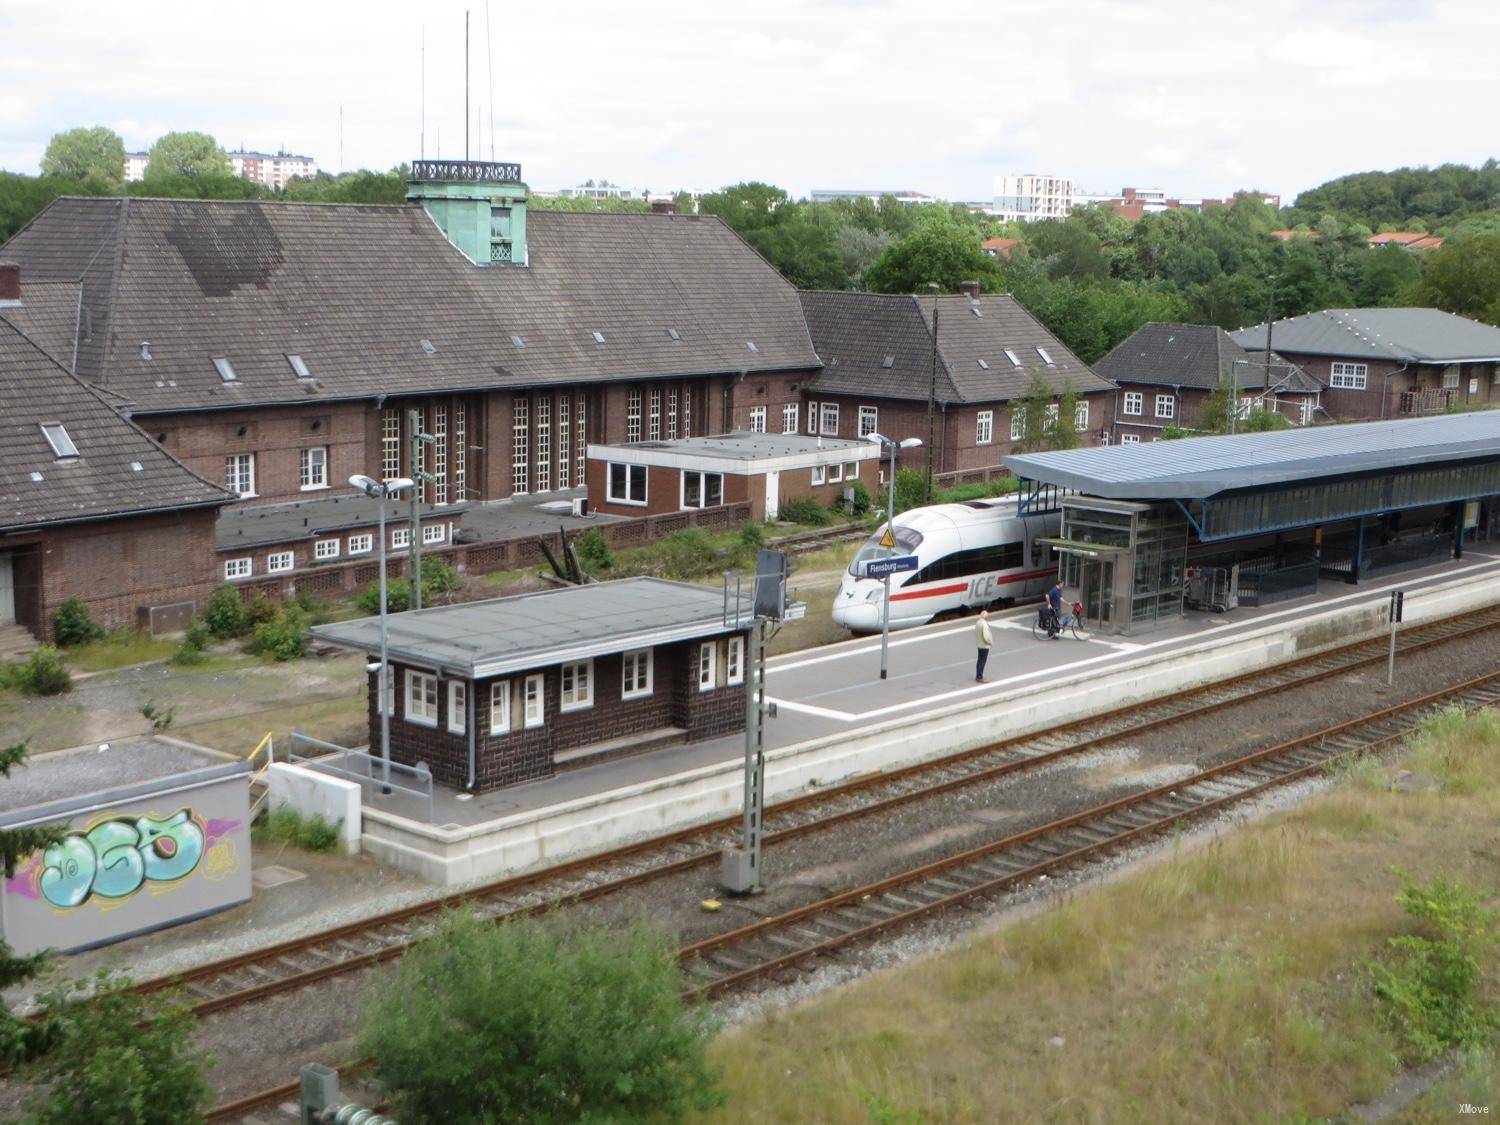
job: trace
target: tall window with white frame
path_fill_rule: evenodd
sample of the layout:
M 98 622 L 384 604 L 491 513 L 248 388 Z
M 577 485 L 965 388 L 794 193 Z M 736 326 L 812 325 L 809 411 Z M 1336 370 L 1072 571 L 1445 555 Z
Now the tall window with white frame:
M 798 403 L 794 402 L 784 403 L 782 409 L 782 434 L 793 434 L 798 432 L 800 408 Z
M 557 484 L 559 489 L 569 489 L 571 480 L 571 428 L 570 394 L 561 391 L 558 398 L 558 433 Z
M 456 502 L 461 502 L 467 499 L 467 460 L 466 405 L 464 399 L 459 399 L 454 402 L 453 413 L 453 497 Z
M 1012 404 L 1010 411 L 1010 422 L 1009 435 L 1012 442 L 1020 441 L 1024 438 L 1025 430 L 1025 406 L 1018 404 Z
M 1156 394 L 1155 399 L 1155 416 L 1159 419 L 1173 419 L 1175 415 L 1175 397 L 1170 394 Z
M 860 405 L 859 410 L 859 436 L 863 438 L 878 431 L 878 410 L 876 406 Z
M 299 450 L 299 488 L 303 491 L 322 489 L 328 487 L 327 447 L 311 447 Z
M 669 386 L 667 394 L 666 427 L 666 438 L 670 440 L 677 438 L 679 422 L 679 389 L 675 383 Z
M 551 395 L 539 395 L 535 401 L 535 470 L 534 475 L 537 492 L 548 492 L 551 488 Z
M 513 398 L 513 435 L 512 468 L 513 474 L 512 489 L 514 493 L 523 494 L 528 492 L 529 476 L 528 470 L 529 454 L 529 401 L 525 396 L 518 395 Z
M 749 430 L 754 433 L 765 433 L 767 426 L 767 407 L 763 405 L 751 407 Z
M 446 505 L 449 501 L 448 452 L 447 408 L 445 403 L 435 403 L 431 410 L 431 427 L 430 434 L 435 440 L 431 445 L 432 474 L 435 479 L 433 486 L 435 504 Z
M 993 432 L 994 414 L 993 410 L 985 410 L 976 412 L 976 445 L 990 445 L 993 441 Z
M 1079 400 L 1075 407 L 1075 428 L 1080 432 L 1088 431 L 1090 412 L 1088 400 Z
M 229 454 L 226 458 L 226 488 L 240 497 L 255 496 L 255 453 L 250 453 Z
M 436 676 L 407 669 L 405 676 L 405 718 L 409 722 L 427 726 L 436 726 L 438 721 L 438 692 Z
M 682 393 L 682 422 L 681 433 L 683 437 L 692 437 L 692 429 L 691 384 L 685 382 Z
M 561 665 L 560 673 L 560 710 L 566 712 L 589 708 L 593 705 L 593 660 L 585 660 Z
M 1122 414 L 1129 416 L 1141 416 L 1143 411 L 1143 392 L 1126 392 L 1123 397 Z
M 639 387 L 630 387 L 627 396 L 626 427 L 626 443 L 637 443 L 641 441 L 642 427 L 642 393 Z
M 650 440 L 655 441 L 661 438 L 661 390 L 659 386 L 653 385 L 650 389 L 650 406 L 648 432 Z
M 715 687 L 716 675 L 716 665 L 717 641 L 708 641 L 699 644 L 697 675 L 699 692 L 711 691 Z
M 523 726 L 528 729 L 542 726 L 544 722 L 544 676 L 539 673 L 526 676 L 523 686 Z
M 509 680 L 497 680 L 490 683 L 489 731 L 490 735 L 502 735 L 510 732 L 511 726 L 511 684 Z
M 448 715 L 447 728 L 450 733 L 464 734 L 467 726 L 467 683 L 462 680 L 449 680 L 448 685 Z
M 622 674 L 621 697 L 624 701 L 645 697 L 652 694 L 653 686 L 653 673 L 652 650 L 648 648 L 624 653 L 622 659 Z
M 807 405 L 806 417 L 807 433 L 810 435 L 816 434 L 818 430 L 819 404 L 816 402 L 809 402 Z
M 382 410 L 381 427 L 381 471 L 383 480 L 390 480 L 401 476 L 401 421 L 399 408 L 387 407 Z
M 576 400 L 575 449 L 576 449 L 575 478 L 581 485 L 585 481 L 586 458 L 586 393 L 581 389 L 577 392 Z
M 744 683 L 745 671 L 744 661 L 745 649 L 745 638 L 739 634 L 728 638 L 726 649 L 726 684 L 731 685 L 738 685 Z
M 821 404 L 820 429 L 821 434 L 827 436 L 836 436 L 838 432 L 839 418 L 839 404 L 825 402 Z

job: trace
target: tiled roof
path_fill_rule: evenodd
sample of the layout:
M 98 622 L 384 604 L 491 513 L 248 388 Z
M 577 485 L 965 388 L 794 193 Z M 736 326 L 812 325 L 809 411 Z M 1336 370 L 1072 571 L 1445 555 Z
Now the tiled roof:
M 221 488 L 195 475 L 10 325 L 0 323 L 0 529 L 4 529 L 230 502 L 233 498 Z M 40 426 L 60 422 L 77 450 L 77 457 L 57 458 Z
M 773 268 L 716 218 L 657 214 L 586 214 L 534 211 L 527 215 L 529 265 L 476 267 L 451 246 L 420 206 L 326 205 L 273 202 L 67 198 L 55 202 L 5 247 L 5 258 L 20 262 L 25 281 L 84 281 L 86 318 L 77 374 L 128 398 L 138 413 L 557 382 L 803 368 L 816 366 L 795 292 Z M 229 384 L 214 369 L 213 357 L 227 356 L 238 378 Z M 313 378 L 298 380 L 285 357 L 299 354 Z M 150 362 L 141 359 L 141 342 L 149 342 Z
M 0 320 L 5 320 L 25 335 L 65 368 L 72 365 L 81 287 L 79 282 L 33 282 L 23 276 L 21 304 L 17 305 L 0 304 Z
M 1210 389 L 1233 375 L 1243 390 L 1265 388 L 1266 369 L 1258 353 L 1249 353 L 1217 326 L 1154 322 L 1144 325 L 1094 364 L 1097 373 L 1115 382 Z M 1271 379 L 1274 386 L 1293 392 L 1316 392 L 1322 384 L 1273 352 Z
M 1419 232 L 1385 232 L 1371 236 L 1368 241 L 1370 246 L 1376 247 L 1392 243 L 1411 249 L 1434 249 L 1443 245 L 1444 241 L 1442 237 Z
M 938 402 L 986 402 L 1011 400 L 1025 394 L 1033 371 L 1042 371 L 1052 391 L 1059 393 L 1068 385 L 1081 394 L 1112 389 L 1112 385 L 1094 373 L 1009 295 L 987 294 L 974 301 L 965 295 L 938 297 Z M 824 366 L 808 390 L 926 401 L 932 365 L 932 300 L 917 297 L 816 291 L 801 294 L 813 343 Z M 1054 361 L 1048 366 L 1041 351 Z
M 1284 354 L 1313 354 L 1353 360 L 1388 360 L 1411 363 L 1443 363 L 1500 358 L 1500 328 L 1431 308 L 1363 308 L 1323 310 L 1275 322 L 1271 345 Z M 1247 349 L 1264 348 L 1266 327 L 1264 323 L 1230 333 L 1233 339 Z

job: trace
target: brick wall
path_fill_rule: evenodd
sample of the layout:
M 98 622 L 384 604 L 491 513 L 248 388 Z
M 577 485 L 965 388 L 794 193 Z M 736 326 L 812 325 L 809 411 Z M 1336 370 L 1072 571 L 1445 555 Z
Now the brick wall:
M 1406 367 L 1395 362 L 1369 361 L 1366 389 L 1362 391 L 1331 387 L 1332 365 L 1338 358 L 1276 351 L 1328 385 L 1322 393 L 1322 406 L 1336 421 L 1353 421 L 1403 417 L 1403 392 L 1438 392 L 1444 389 L 1444 367 L 1440 365 Z M 1496 365 L 1492 363 L 1459 364 L 1458 387 L 1450 391 L 1451 401 L 1461 404 L 1500 402 L 1500 388 L 1495 385 Z M 1470 380 L 1477 380 L 1474 392 L 1469 391 Z
M 758 407 L 766 407 L 766 432 L 783 433 L 783 405 L 790 403 L 799 405 L 799 430 L 805 429 L 805 418 L 800 411 L 804 388 L 817 372 L 811 371 L 749 374 L 742 379 L 727 380 L 728 400 L 721 410 L 721 419 L 714 432 L 751 429 L 752 411 Z
M 474 702 L 477 788 L 482 791 L 551 776 L 556 753 L 670 727 L 682 728 L 687 740 L 709 739 L 742 729 L 745 716 L 744 684 L 727 684 L 726 637 L 711 640 L 717 647 L 715 688 L 704 692 L 697 688 L 697 640 L 656 647 L 653 653 L 653 689 L 651 695 L 627 701 L 622 698 L 622 655 L 609 655 L 594 659 L 593 703 L 589 707 L 562 712 L 560 668 L 543 668 L 544 721 L 541 727 L 525 728 L 523 693 L 525 672 L 503 678 L 511 694 L 509 733 L 490 735 L 491 684 L 496 681 L 479 681 Z M 439 716 L 436 728 L 406 720 L 406 667 L 392 664 L 395 710 L 390 722 L 392 760 L 411 765 L 424 762 L 439 783 L 461 789 L 468 779 L 468 736 L 448 730 L 448 681 L 439 681 Z M 378 753 L 381 720 L 377 708 L 378 675 L 367 676 L 367 699 L 371 752 Z
M 78 596 L 96 620 L 107 627 L 136 627 L 145 608 L 188 602 L 201 611 L 216 584 L 213 545 L 216 509 L 201 509 L 122 519 L 95 521 L 5 538 L 6 549 L 17 548 L 17 620 L 45 640 L 52 637 L 52 619 L 62 601 Z

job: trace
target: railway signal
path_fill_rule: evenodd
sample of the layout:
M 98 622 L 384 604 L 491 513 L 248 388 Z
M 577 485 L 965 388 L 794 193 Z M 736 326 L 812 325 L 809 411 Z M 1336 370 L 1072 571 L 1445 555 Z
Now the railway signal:
M 1404 590 L 1397 589 L 1391 593 L 1389 609 L 1390 637 L 1388 664 L 1387 686 L 1393 686 L 1397 626 L 1402 621 L 1404 600 Z

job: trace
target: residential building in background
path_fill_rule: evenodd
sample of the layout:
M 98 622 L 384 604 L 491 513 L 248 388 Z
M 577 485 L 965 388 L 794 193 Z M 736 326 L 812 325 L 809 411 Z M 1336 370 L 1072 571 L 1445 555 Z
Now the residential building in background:
M 992 214 L 1002 221 L 1028 221 L 1038 219 L 1065 218 L 1072 212 L 1075 183 L 1072 179 L 1058 176 L 1029 173 L 1020 175 L 1004 175 L 995 177 Z
M 582 184 L 559 189 L 551 193 L 537 193 L 560 198 L 586 198 L 600 201 L 607 200 L 620 200 L 625 201 L 642 199 L 644 193 L 603 180 L 596 181 L 589 179 Z
M 935 203 L 939 201 L 934 196 L 909 189 L 813 189 L 810 194 L 811 202 L 831 202 L 837 200 L 867 199 L 878 204 L 883 197 L 889 196 L 906 205 Z
M 275 154 L 244 150 L 236 150 L 228 153 L 230 167 L 235 175 L 251 180 L 273 189 L 283 189 L 291 179 L 299 177 L 309 178 L 317 174 L 316 160 L 309 156 L 288 153 L 280 149 Z
M 126 182 L 138 182 L 144 180 L 149 156 L 148 152 L 142 151 L 140 152 L 126 152 L 125 159 L 124 178 Z
M 1192 197 L 1169 197 L 1164 189 L 1124 187 L 1117 195 L 1103 195 L 1085 192 L 1074 193 L 1073 206 L 1107 206 L 1128 221 L 1136 221 L 1144 215 L 1178 209 L 1200 211 L 1207 207 L 1231 206 L 1241 198 L 1254 198 L 1274 208 L 1280 208 L 1280 195 L 1250 190 L 1240 190 L 1226 198 Z
M 1384 232 L 1370 236 L 1368 243 L 1373 249 L 1388 245 L 1398 245 L 1405 249 L 1414 251 L 1435 249 L 1443 245 L 1444 241 L 1442 237 L 1421 232 Z

